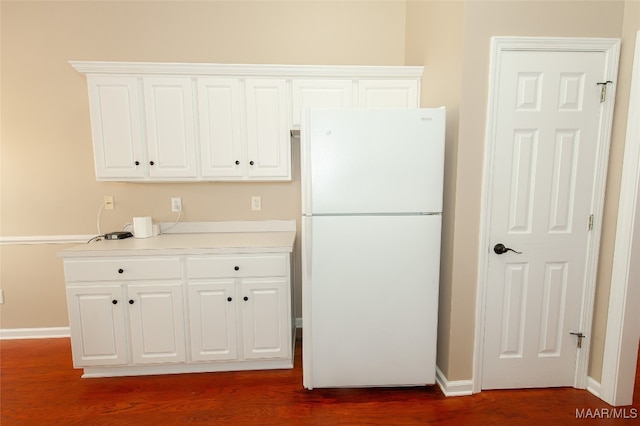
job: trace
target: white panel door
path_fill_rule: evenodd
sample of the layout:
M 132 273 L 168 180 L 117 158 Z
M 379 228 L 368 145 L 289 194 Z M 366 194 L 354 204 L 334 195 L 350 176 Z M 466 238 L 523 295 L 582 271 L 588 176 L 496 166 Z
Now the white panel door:
M 204 178 L 229 177 L 243 177 L 242 130 L 240 84 L 239 80 L 234 78 L 198 78 L 197 83 L 198 93 L 201 159 L 201 173 Z
M 309 110 L 302 131 L 302 170 L 303 214 L 440 212 L 442 208 L 445 108 L 431 109 L 376 110 L 355 109 L 349 110 Z
M 571 334 L 580 332 L 589 245 L 593 237 L 589 227 L 593 200 L 600 129 L 601 89 L 597 83 L 603 80 L 606 55 L 602 52 L 536 52 L 508 51 L 503 53 L 500 69 L 500 89 L 497 96 L 495 150 L 490 226 L 490 240 L 486 297 L 482 389 L 505 388 L 573 386 L 576 369 L 577 337 Z M 494 245 L 499 243 L 520 252 L 494 253 Z M 581 344 L 590 345 L 590 338 Z
M 294 79 L 292 82 L 292 124 L 298 127 L 301 123 L 303 111 L 309 108 L 330 108 L 334 109 L 345 108 L 351 108 L 353 104 L 353 86 L 354 84 L 352 80 L 326 80 Z
M 412 385 L 434 383 L 436 347 L 440 252 L 441 215 L 427 216 L 327 216 L 303 218 L 303 262 L 304 384 L 306 388 L 323 387 Z
M 182 289 L 181 283 L 169 283 L 167 284 L 129 284 L 127 293 L 130 313 L 130 321 L 133 362 L 139 364 L 177 362 L 186 361 L 185 337 Z
M 188 284 L 191 352 L 191 359 L 195 361 L 224 360 L 237 359 L 237 336 L 236 306 L 241 302 L 235 298 L 235 281 L 231 279 L 218 279 L 207 283 Z
M 138 81 L 135 77 L 111 77 L 89 76 L 88 81 L 92 134 L 94 146 L 95 168 L 97 179 L 122 178 L 142 178 L 145 174 L 145 161 L 143 137 L 142 115 L 140 87 Z
M 290 146 L 291 140 L 288 116 L 288 101 L 286 79 L 247 79 L 245 83 L 246 93 L 247 155 L 248 166 L 247 171 L 249 178 L 269 177 L 274 178 L 290 179 Z
M 98 365 L 120 365 L 128 363 L 127 337 L 124 310 L 128 307 L 123 299 L 123 290 L 121 284 L 115 285 L 91 286 L 86 285 L 67 288 L 67 296 L 74 367 L 82 367 Z
M 291 331 L 288 284 L 286 279 L 276 278 L 272 279 L 243 279 L 241 286 L 242 304 L 242 314 L 244 359 L 288 358 L 291 353 L 290 335 Z
M 149 154 L 148 155 L 149 173 L 151 177 L 165 178 L 170 177 L 197 177 L 194 113 L 192 82 L 190 78 L 166 77 L 148 77 L 143 79 L 147 137 Z
M 417 81 L 371 80 L 358 80 L 358 107 L 363 108 L 415 108 L 419 106 L 419 86 Z

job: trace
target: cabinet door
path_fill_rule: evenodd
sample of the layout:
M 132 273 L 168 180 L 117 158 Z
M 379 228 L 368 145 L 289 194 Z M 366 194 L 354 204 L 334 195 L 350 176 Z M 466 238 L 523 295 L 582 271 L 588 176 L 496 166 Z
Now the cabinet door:
M 84 285 L 67 287 L 67 295 L 73 362 L 75 367 L 113 365 L 128 364 L 127 349 L 127 336 L 125 322 L 125 313 L 126 305 L 123 299 L 123 290 L 121 285 L 113 285 L 95 286 Z
M 301 123 L 301 115 L 304 110 L 308 108 L 351 108 L 353 95 L 353 82 L 350 80 L 313 80 L 303 79 L 303 80 L 292 80 L 292 124 L 299 127 Z
M 148 77 L 143 79 L 148 152 L 149 175 L 152 177 L 165 178 L 177 177 L 182 178 L 195 178 L 197 174 L 195 141 L 194 112 L 192 82 L 191 78 L 165 77 Z
M 291 313 L 289 299 L 289 292 L 288 279 L 281 279 L 243 280 L 241 285 L 242 305 L 243 353 L 245 359 L 287 358 L 291 355 Z
M 189 311 L 190 323 L 191 360 L 196 361 L 231 360 L 237 359 L 237 336 L 236 307 L 238 302 L 235 297 L 235 286 L 233 278 L 228 280 L 216 280 L 206 283 L 188 284 Z
M 288 117 L 288 102 L 286 80 L 282 79 L 247 79 L 245 84 L 246 94 L 247 146 L 247 160 L 249 164 L 247 174 L 249 178 L 265 178 L 291 180 L 290 127 Z
M 417 81 L 413 80 L 359 80 L 358 85 L 358 106 L 361 108 L 414 108 L 419 107 L 419 86 Z
M 182 289 L 181 283 L 167 283 L 165 284 L 129 284 L 127 292 L 128 300 L 133 362 L 137 364 L 179 362 L 185 362 L 185 331 Z
M 133 77 L 110 77 L 88 76 L 88 82 L 92 135 L 94 147 L 95 170 L 97 179 L 140 178 L 145 176 L 143 140 L 142 114 L 139 81 Z
M 202 176 L 206 178 L 233 177 L 239 178 L 243 176 L 244 160 L 242 150 L 242 136 L 240 84 L 238 79 L 230 78 L 199 78 L 197 81 L 198 95 Z

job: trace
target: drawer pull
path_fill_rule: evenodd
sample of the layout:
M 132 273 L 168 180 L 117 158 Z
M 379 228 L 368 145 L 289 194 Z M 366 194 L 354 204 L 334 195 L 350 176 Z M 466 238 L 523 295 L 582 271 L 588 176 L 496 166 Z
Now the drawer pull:
M 234 269 L 236 271 L 238 271 L 240 269 L 239 266 L 235 266 Z
M 121 268 L 119 270 L 118 268 L 118 273 L 121 274 L 125 271 Z
M 250 299 L 246 296 L 244 296 L 243 299 L 244 301 L 248 301 Z
M 229 302 L 231 302 L 233 300 L 232 297 L 228 297 L 227 300 Z
M 116 300 L 112 300 L 112 304 L 114 305 L 118 304 L 118 301 Z
M 130 299 L 129 302 L 130 305 L 133 305 L 134 304 L 134 300 Z

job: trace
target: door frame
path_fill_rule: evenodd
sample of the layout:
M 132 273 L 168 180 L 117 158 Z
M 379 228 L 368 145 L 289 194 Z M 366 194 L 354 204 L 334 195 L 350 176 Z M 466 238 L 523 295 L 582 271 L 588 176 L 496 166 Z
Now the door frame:
M 637 259 L 640 254 L 640 125 L 637 119 L 640 115 L 640 30 L 636 37 L 636 41 L 630 91 L 626 137 L 623 159 L 622 175 L 611 281 L 610 294 L 600 390 L 599 397 L 613 406 L 630 405 L 633 400 L 635 374 L 630 375 L 637 370 L 638 347 L 638 336 L 640 336 L 640 322 L 637 317 L 640 306 L 640 272 L 631 259 Z
M 620 38 L 571 38 L 539 37 L 491 37 L 489 80 L 489 86 L 485 140 L 485 153 L 482 186 L 481 215 L 481 223 L 478 252 L 478 281 L 477 285 L 473 373 L 473 393 L 481 392 L 482 382 L 486 293 L 488 274 L 488 263 L 490 254 L 490 215 L 492 208 L 494 159 L 496 147 L 497 105 L 497 89 L 499 85 L 503 53 L 510 51 L 579 52 L 603 52 L 605 56 L 605 71 L 606 79 L 615 82 L 608 87 L 607 98 L 600 113 L 599 122 L 600 133 L 597 139 L 598 146 L 592 207 L 594 216 L 593 231 L 590 235 L 587 251 L 587 268 L 585 280 L 585 289 L 580 320 L 581 330 L 589 340 L 578 353 L 574 378 L 574 388 L 586 388 L 597 268 L 601 234 L 604 199 L 612 124 L 620 47 Z

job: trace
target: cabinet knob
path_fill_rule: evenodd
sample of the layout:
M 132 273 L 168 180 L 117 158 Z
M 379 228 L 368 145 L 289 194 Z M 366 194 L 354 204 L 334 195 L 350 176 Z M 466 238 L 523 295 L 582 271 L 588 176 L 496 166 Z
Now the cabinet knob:
M 155 164 L 154 161 L 150 161 L 149 164 L 152 166 Z
M 252 167 L 254 165 L 254 161 L 250 161 L 249 163 Z
M 237 165 L 241 164 L 240 163 L 240 161 L 236 160 L 235 163 Z
M 227 300 L 229 302 L 231 302 L 233 300 L 232 297 L 228 297 Z
M 125 271 L 121 268 L 119 270 L 118 268 L 118 273 L 121 274 Z
M 114 305 L 118 304 L 118 301 L 116 300 L 112 300 L 112 304 Z
M 139 161 L 135 161 L 134 163 L 136 166 L 140 165 L 140 162 Z
M 250 299 L 246 296 L 244 296 L 243 299 L 244 301 L 248 301 Z
M 133 305 L 134 304 L 134 300 L 130 299 L 129 302 L 130 305 Z
M 236 271 L 238 271 L 240 269 L 239 266 L 235 266 L 234 269 Z

